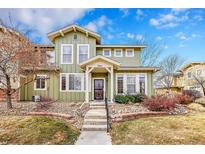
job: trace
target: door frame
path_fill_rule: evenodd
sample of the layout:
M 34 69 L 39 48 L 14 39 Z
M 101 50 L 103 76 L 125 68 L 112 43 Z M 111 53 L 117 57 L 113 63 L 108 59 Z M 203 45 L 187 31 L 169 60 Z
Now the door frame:
M 105 93 L 106 89 L 105 82 L 106 81 L 104 77 L 93 77 L 92 80 L 92 100 L 96 100 L 94 98 L 94 80 L 97 79 L 102 79 L 104 83 L 103 96 L 104 94 L 103 99 L 104 101 L 105 97 Z

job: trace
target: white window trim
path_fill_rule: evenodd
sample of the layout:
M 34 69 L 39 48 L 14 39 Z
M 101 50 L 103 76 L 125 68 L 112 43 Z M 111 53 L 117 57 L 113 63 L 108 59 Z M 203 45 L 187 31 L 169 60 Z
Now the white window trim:
M 81 90 L 71 90 L 67 89 L 69 88 L 69 75 L 72 74 L 76 75 L 80 75 L 84 76 L 86 74 L 84 73 L 60 73 L 60 88 L 59 86 L 60 92 L 85 92 L 86 88 L 85 90 L 84 84 L 85 86 L 84 81 L 85 83 L 85 78 L 83 77 L 81 81 L 82 81 L 81 84 Z M 61 87 L 62 87 L 61 82 L 62 84 L 61 80 L 62 82 L 62 75 L 65 75 L 66 77 L 66 90 L 62 90 Z
M 90 45 L 88 44 L 77 44 L 77 64 L 79 64 L 79 47 L 82 46 L 87 46 L 88 48 L 88 60 L 90 57 Z
M 111 57 L 111 49 L 106 48 L 104 49 L 103 50 L 103 56 L 108 57 Z M 107 56 L 104 54 L 104 50 L 109 50 L 109 55 Z
M 42 74 L 38 74 L 35 76 L 39 77 L 37 76 L 45 77 L 45 88 L 41 89 L 43 88 L 36 88 L 36 84 L 37 80 L 34 81 L 34 89 L 35 91 L 40 90 L 46 90 L 47 88 L 47 78 L 46 80 L 47 76 L 48 75 Z
M 73 64 L 73 56 L 74 58 L 73 53 L 73 44 L 61 44 L 61 64 Z M 72 55 L 71 62 L 69 63 L 64 63 L 63 60 L 63 47 L 66 46 L 71 46 L 71 48 L 72 52 L 71 50 Z
M 114 56 L 117 57 L 123 57 L 123 54 L 122 49 L 114 49 Z M 116 50 L 120 50 L 121 54 L 120 56 L 116 55 Z
M 203 74 L 203 69 L 196 69 L 196 76 L 199 77 L 201 77 Z M 201 75 L 199 76 L 198 76 L 197 72 L 200 70 L 201 71 Z
M 134 57 L 134 53 L 134 49 L 126 49 L 126 58 L 127 57 Z M 127 54 L 128 52 L 128 50 L 132 50 L 132 52 L 133 54 L 130 56 Z
M 139 81 L 139 77 L 142 75 L 146 76 L 145 77 L 145 93 L 147 96 L 148 92 L 148 88 L 147 85 L 148 87 L 147 80 L 147 73 L 116 73 L 116 77 L 115 86 L 116 84 L 115 88 L 115 92 L 118 96 L 119 95 L 127 94 L 127 76 L 130 75 L 135 75 L 136 77 L 136 94 L 139 93 L 140 93 Z M 118 76 L 123 76 L 123 93 L 118 93 L 117 90 L 117 80 Z

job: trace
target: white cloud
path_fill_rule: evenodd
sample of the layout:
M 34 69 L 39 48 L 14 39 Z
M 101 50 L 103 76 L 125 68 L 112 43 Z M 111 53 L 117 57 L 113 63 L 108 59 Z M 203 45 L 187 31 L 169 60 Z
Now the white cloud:
M 185 35 L 183 32 L 178 32 L 175 36 L 181 40 L 189 40 L 190 38 L 186 36 Z
M 115 37 L 113 35 L 109 34 L 107 35 L 107 39 L 113 39 Z
M 177 9 L 178 10 L 174 9 L 176 10 L 171 10 L 169 13 L 165 14 L 161 14 L 156 18 L 151 18 L 149 21 L 150 25 L 160 29 L 165 28 L 172 28 L 178 26 L 179 24 L 180 23 L 189 19 L 188 13 L 186 13 L 186 10 L 182 10 L 184 11 Z M 182 14 L 178 13 L 180 12 L 185 12 Z
M 140 9 L 137 9 L 136 14 L 136 19 L 139 20 L 144 18 L 145 16 L 144 12 Z
M 8 18 L 9 13 L 16 23 L 18 23 L 22 24 L 27 28 L 34 30 L 42 36 L 47 37 L 46 34 L 49 32 L 61 27 L 75 22 L 84 16 L 87 12 L 91 11 L 91 9 L 87 9 L 81 8 L 83 9 L 0 9 L 0 18 L 3 18 L 4 21 L 8 23 L 9 19 Z
M 84 27 L 91 30 L 96 32 L 100 29 L 106 26 L 108 26 L 112 24 L 112 21 L 109 19 L 104 15 L 103 15 L 97 19 L 90 22 L 86 25 Z
M 127 37 L 130 39 L 134 39 L 135 38 L 135 34 L 129 33 L 127 33 Z
M 190 9 L 188 8 L 174 8 L 171 10 L 174 14 L 178 14 L 186 11 Z
M 165 44 L 164 49 L 168 49 L 168 46 L 166 45 Z
M 193 38 L 197 38 L 201 37 L 201 35 L 193 33 L 191 36 Z
M 192 18 L 198 21 L 202 21 L 203 20 L 203 16 L 198 14 L 199 15 L 196 15 Z
M 120 11 L 124 14 L 122 16 L 123 18 L 128 16 L 129 14 L 129 9 L 125 8 L 120 8 Z
M 186 45 L 182 44 L 177 45 L 181 48 L 186 47 L 184 46 Z

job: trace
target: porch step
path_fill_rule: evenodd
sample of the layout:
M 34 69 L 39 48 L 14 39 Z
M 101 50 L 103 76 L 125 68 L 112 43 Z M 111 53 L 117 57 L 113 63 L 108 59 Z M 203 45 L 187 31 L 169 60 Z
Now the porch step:
M 106 131 L 107 129 L 107 125 L 83 125 L 82 130 L 85 131 Z
M 105 119 L 85 119 L 84 124 L 85 125 L 107 125 L 107 120 Z
M 94 102 L 90 103 L 90 106 L 105 106 L 105 103 L 103 102 Z
M 105 106 L 90 106 L 90 109 L 105 109 Z

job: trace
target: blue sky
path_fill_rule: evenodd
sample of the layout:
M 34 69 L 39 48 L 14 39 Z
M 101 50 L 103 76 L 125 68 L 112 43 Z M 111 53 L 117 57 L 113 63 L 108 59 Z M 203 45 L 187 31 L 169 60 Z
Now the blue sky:
M 80 8 L 82 9 L 0 9 L 0 18 L 2 18 L 4 22 L 8 22 L 8 14 L 10 14 L 14 23 L 19 25 L 25 29 L 33 30 L 30 35 L 33 42 L 40 43 L 50 43 L 46 35 L 50 32 L 72 23 L 75 23 L 97 32 L 102 35 L 102 43 L 109 44 L 135 44 L 140 39 L 145 38 L 151 40 L 155 40 L 164 45 L 164 49 L 162 57 L 171 54 L 178 54 L 185 58 L 187 62 L 194 61 L 204 61 L 205 59 L 205 9 L 129 9 L 86 9 Z

